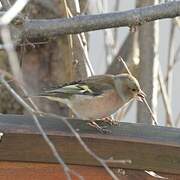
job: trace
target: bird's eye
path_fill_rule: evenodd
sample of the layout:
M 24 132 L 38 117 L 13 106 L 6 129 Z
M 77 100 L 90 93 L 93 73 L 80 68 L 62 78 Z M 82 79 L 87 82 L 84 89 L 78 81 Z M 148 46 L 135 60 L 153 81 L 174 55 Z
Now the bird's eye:
M 134 88 L 131 90 L 134 92 L 137 90 Z

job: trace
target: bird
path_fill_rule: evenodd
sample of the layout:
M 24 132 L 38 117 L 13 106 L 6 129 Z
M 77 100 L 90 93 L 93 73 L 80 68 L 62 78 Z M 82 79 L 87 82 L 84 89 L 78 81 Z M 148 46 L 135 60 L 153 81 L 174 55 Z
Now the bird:
M 102 119 L 108 117 L 114 113 L 132 100 L 136 99 L 140 101 L 145 97 L 145 93 L 141 89 L 138 81 L 135 77 L 130 74 L 123 73 L 125 74 L 110 75 L 112 74 L 97 75 L 89 77 L 85 79 L 68 83 L 58 86 L 47 89 L 39 93 L 38 97 L 46 98 L 52 101 L 56 101 L 67 105 L 73 112 L 78 118 L 92 122 L 92 124 L 96 126 L 95 120 Z M 98 125 L 97 128 L 101 128 Z

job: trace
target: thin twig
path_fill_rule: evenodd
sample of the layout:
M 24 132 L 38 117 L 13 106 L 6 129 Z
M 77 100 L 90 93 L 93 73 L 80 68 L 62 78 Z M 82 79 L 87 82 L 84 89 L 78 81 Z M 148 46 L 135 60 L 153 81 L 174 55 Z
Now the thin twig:
M 172 66 L 174 64 L 174 60 L 173 56 L 174 52 L 174 38 L 175 28 L 175 24 L 173 20 L 171 20 L 171 28 L 169 42 L 168 57 L 168 62 L 167 66 L 168 64 L 167 73 L 167 89 L 169 92 L 169 88 L 171 89 L 169 86 L 168 88 L 169 80 L 169 78 L 171 82 L 171 77 L 172 75 L 169 70 Z
M 124 160 L 117 160 L 112 157 L 108 158 L 110 159 L 104 160 L 108 163 L 114 163 L 127 164 L 132 164 L 132 160 L 128 159 Z
M 85 39 L 86 41 L 85 36 L 85 34 L 83 33 L 82 32 L 80 37 L 80 35 L 78 33 L 77 37 L 78 35 L 78 39 L 80 43 L 80 44 L 84 51 L 85 59 L 87 66 L 91 76 L 95 75 L 95 72 L 94 71 L 91 63 L 88 55 L 87 45 L 85 47 L 83 42 Z M 84 39 L 82 42 L 82 38 L 83 38 L 84 38 Z M 81 39 L 81 36 L 82 36 L 82 37 Z M 87 42 L 85 43 L 87 44 Z
M 77 35 L 80 45 L 84 52 L 85 58 L 85 60 L 86 64 L 91 76 L 93 76 L 95 74 L 93 69 L 88 55 L 87 47 L 88 46 L 84 47 L 84 42 L 82 40 L 81 36 L 85 39 L 83 40 L 87 40 L 85 38 L 84 32 L 83 34 L 82 32 L 80 37 L 80 34 L 77 34 Z M 67 12 L 70 18 L 71 17 L 72 19 L 73 15 L 70 10 L 68 6 L 67 7 L 67 2 L 64 0 L 65 5 Z M 87 45 L 87 42 L 86 43 Z
M 11 6 L 11 4 L 9 0 L 1 0 L 1 3 L 3 7 L 4 8 L 2 9 L 7 11 Z
M 158 125 L 158 123 L 153 112 L 150 107 L 145 98 L 145 97 L 142 99 L 144 103 L 148 109 L 151 115 L 153 122 L 154 125 Z M 118 57 L 118 60 L 123 63 L 123 64 L 125 68 L 128 73 L 128 74 L 132 75 L 132 74 L 129 69 L 127 65 L 123 59 L 121 58 L 123 57 Z
M 18 59 L 16 52 L 14 48 L 9 29 L 8 28 L 6 25 L 12 21 L 15 17 L 24 7 L 28 1 L 24 1 L 20 0 L 20 1 L 16 1 L 12 7 L 0 18 L 1 30 L 1 37 L 8 55 L 9 63 L 10 61 L 10 66 L 15 77 L 15 79 L 21 83 L 19 84 L 24 84 L 23 79 L 22 73 L 20 67 Z M 1 77 L 1 81 L 5 86 L 14 96 L 23 107 L 31 114 L 33 118 L 35 123 L 39 130 L 46 143 L 47 143 L 51 150 L 54 156 L 61 165 L 63 166 L 65 174 L 68 180 L 72 179 L 69 173 L 70 172 L 72 172 L 73 174 L 77 173 L 72 170 L 68 168 L 68 167 L 64 162 L 62 158 L 61 158 L 52 142 L 51 142 L 43 129 L 40 124 L 38 119 L 34 113 L 32 112 L 34 111 L 28 104 L 24 102 L 21 98 L 9 85 L 6 81 L 2 75 Z M 31 100 L 31 104 L 35 106 L 33 107 L 37 107 L 35 105 Z M 81 176 L 78 175 L 79 178 L 82 179 Z M 22 3 L 20 6 L 19 3 L 21 2 Z M 19 5 L 19 7 L 17 9 L 17 5 Z M 11 12 L 10 14 L 8 13 Z
M 27 104 L 11 87 L 6 81 L 3 76 L 2 74 L 0 77 L 0 81 L 13 96 L 32 116 L 34 121 L 40 132 L 43 138 L 48 145 L 56 159 L 57 159 L 58 163 L 62 165 L 64 169 L 65 174 L 68 180 L 71 180 L 71 177 L 69 173 L 70 172 L 74 174 L 76 174 L 77 177 L 82 180 L 83 178 L 73 170 L 68 167 L 64 162 L 63 160 L 58 153 L 54 145 L 50 140 L 46 134 L 44 130 L 39 122 L 39 121 L 36 115 L 37 114 L 34 109 Z
M 87 146 L 83 141 L 79 135 L 74 129 L 66 120 L 67 119 L 57 116 L 58 115 L 47 113 L 49 114 L 45 114 L 52 117 L 56 117 L 57 118 L 62 119 L 62 120 L 70 129 L 76 137 L 80 143 L 88 153 L 94 157 L 106 170 L 111 176 L 112 177 L 114 178 L 112 179 L 118 180 L 118 179 L 111 169 L 108 167 L 104 160 L 99 157 L 87 147 Z M 25 109 L 29 109 L 27 110 L 32 112 L 30 113 L 36 114 L 36 112 L 25 102 L 21 99 L 20 103 L 23 103 L 23 107 L 25 107 Z M 12 88 L 11 89 L 12 92 L 17 94 Z M 9 77 L 11 77 L 9 73 L 8 76 Z M 41 112 L 40 114 L 42 115 L 43 113 Z M 19 96 L 18 96 L 19 98 L 21 97 Z M 27 96 L 27 93 L 26 94 Z M 31 103 L 32 105 L 32 102 Z M 71 171 L 72 173 L 72 170 Z
M 48 137 L 41 126 L 39 122 L 37 117 L 36 117 L 34 109 L 33 109 L 24 101 L 22 99 L 9 85 L 5 80 L 3 76 L 1 80 L 1 81 L 16 98 L 21 105 L 31 114 L 34 120 L 34 121 L 42 135 L 44 139 L 51 149 L 51 150 L 58 161 L 63 166 L 67 179 L 71 179 L 69 172 L 76 175 L 81 179 L 83 178 L 80 176 L 74 171 L 68 168 L 68 166 L 67 166 L 59 155 L 55 147 L 49 139 Z M 112 178 L 117 180 L 118 179 L 116 176 L 106 164 L 104 160 L 100 158 L 96 156 L 96 154 L 91 151 L 91 150 L 87 148 L 87 145 L 86 148 L 90 154 L 94 157 L 97 157 L 96 159 L 104 166 L 107 171 L 111 176 Z M 13 57 L 17 56 L 13 48 L 12 42 L 10 38 L 10 34 L 9 32 L 9 37 L 8 44 L 10 44 L 11 49 L 7 49 L 7 52 L 11 52 L 10 51 L 14 53 L 13 55 L 9 57 L 9 59 L 13 60 Z M 71 127 L 71 131 L 72 129 L 74 133 L 75 132 L 77 132 L 73 129 L 74 128 L 69 125 L 68 127 Z M 82 140 L 81 144 L 82 144 L 86 145 L 85 144 Z M 7 43 L 6 41 L 3 43 Z M 77 137 L 77 133 L 76 133 L 76 137 Z M 66 119 L 63 120 L 66 121 Z
M 68 127 L 75 136 L 79 142 L 85 150 L 88 153 L 102 165 L 109 174 L 114 180 L 118 180 L 118 178 L 114 173 L 108 166 L 106 163 L 106 160 L 103 159 L 99 157 L 91 150 L 89 148 L 84 142 L 80 136 L 68 121 L 63 117 L 62 116 L 50 113 L 43 113 L 44 115 L 55 118 L 62 120 Z
M 166 88 L 163 78 L 162 71 L 159 63 L 158 77 L 160 88 L 163 100 L 167 115 L 166 119 L 166 123 L 171 126 L 175 126 L 173 124 L 172 112 L 170 103 L 168 94 Z
M 179 46 L 176 51 L 175 54 L 174 59 L 174 63 L 169 67 L 169 71 L 173 69 L 172 68 L 176 65 L 177 62 L 178 64 L 180 57 L 179 59 L 180 50 L 180 46 Z
M 18 0 L 12 5 L 14 6 L 11 6 L 9 10 L 3 15 L 2 16 L 0 19 L 0 23 L 1 27 L 3 25 L 7 25 L 20 13 L 27 4 L 29 0 Z
M 118 179 L 111 169 L 107 166 L 106 161 L 99 157 L 92 151 L 88 148 L 88 147 L 84 142 L 80 136 L 75 130 L 70 123 L 69 124 L 65 117 L 58 115 L 53 114 L 51 113 L 47 113 L 36 111 L 32 108 L 16 93 L 10 86 L 6 81 L 3 76 L 0 76 L 0 80 L 2 83 L 11 93 L 18 101 L 33 117 L 34 119 L 35 114 L 40 114 L 42 117 L 42 115 L 56 118 L 60 119 L 63 123 L 64 122 L 75 136 L 84 149 L 102 165 L 111 176 L 113 179 L 118 180 Z M 75 173 L 75 172 L 67 167 L 67 165 L 65 165 L 65 170 L 71 172 L 71 173 Z M 43 136 L 47 136 L 45 132 L 44 131 Z M 50 150 L 55 151 L 57 150 L 53 148 L 53 149 Z M 37 122 L 37 116 L 35 121 L 35 118 L 34 121 Z M 52 145 L 53 146 L 55 146 L 51 143 L 50 149 Z M 42 127 L 41 130 L 43 130 Z M 58 154 L 56 153 L 55 153 L 56 155 Z M 47 138 L 49 139 L 48 136 Z M 79 177 L 81 180 L 80 176 Z M 39 126 L 38 127 L 39 129 Z M 48 144 L 49 146 L 49 143 Z
M 112 61 L 114 49 L 113 47 L 115 46 L 114 43 L 115 42 L 114 39 L 113 33 L 114 29 L 104 29 L 103 32 L 104 45 L 105 57 L 106 67 L 108 67 L 108 63 L 109 65 Z M 107 13 L 108 9 L 108 6 L 106 1 L 97 1 L 97 8 L 99 13 Z
M 31 108 L 30 111 L 31 109 L 32 113 L 37 114 L 43 116 L 41 115 L 50 116 L 52 115 L 49 115 L 49 113 L 40 112 L 38 108 L 32 100 L 32 99 L 28 97 L 28 94 L 23 86 L 22 84 L 21 86 L 20 82 L 19 84 L 15 78 L 13 81 L 17 82 L 19 86 L 22 90 L 25 96 L 29 98 L 26 98 L 29 100 L 32 105 L 34 109 Z M 4 75 L 8 75 L 8 78 L 12 78 L 14 77 L 10 74 L 4 71 L 0 71 L 0 73 Z M 62 119 L 61 120 L 66 124 L 66 118 L 61 116 L 62 117 L 58 117 Z M 26 103 L 23 104 L 26 105 Z M 24 101 L 23 99 L 22 102 Z M 35 112 L 34 110 L 35 108 Z M 72 171 L 71 173 L 73 173 Z M 6 82 L 7 84 L 7 81 Z M 57 119 L 57 116 L 56 117 Z M 75 172 L 74 173 L 75 175 Z
M 2 26 L 1 29 L 1 37 L 4 44 L 4 46 L 7 52 L 10 65 L 11 69 L 13 73 L 13 74 L 18 81 L 22 83 L 23 82 L 23 78 L 21 69 L 19 63 L 17 55 L 14 49 L 14 48 L 11 37 L 10 32 L 7 26 Z
M 72 34 L 71 34 L 67 36 L 68 41 L 68 45 L 69 45 L 71 52 L 70 50 L 71 56 L 68 58 L 71 58 L 75 60 L 74 57 L 74 51 L 73 50 L 74 46 L 73 41 Z M 75 74 L 74 75 L 73 71 L 74 73 L 72 65 L 72 61 L 71 60 L 70 65 L 68 68 L 71 70 L 69 71 L 70 77 L 68 77 L 72 80 Z M 66 16 L 68 19 L 70 17 L 68 12 L 67 9 L 68 9 L 66 0 L 63 0 L 65 8 Z M 70 112 L 69 110 L 70 114 L 73 114 Z
M 121 119 L 125 118 L 125 117 L 129 111 L 133 104 L 133 101 L 130 101 L 127 105 L 123 106 L 120 110 L 119 109 L 115 116 L 115 120 L 120 122 L 121 120 Z
M 113 47 L 114 51 L 114 54 L 116 54 L 116 52 L 118 49 L 118 44 L 119 46 L 118 41 L 119 41 L 118 34 L 118 29 L 116 28 L 114 28 L 113 38 L 114 40 L 114 49 Z M 114 11 L 118 11 L 120 6 L 121 0 L 116 0 L 114 6 Z
M 180 111 L 179 114 L 178 114 L 176 119 L 175 122 L 175 127 L 178 127 L 180 120 Z
M 153 122 L 153 124 L 157 126 L 158 124 L 158 123 L 153 112 L 150 107 L 145 98 L 142 99 L 144 103 L 148 109 L 151 115 Z
M 173 18 L 171 21 L 171 25 L 170 38 L 169 43 L 168 58 L 168 62 L 167 67 L 168 65 L 167 72 L 167 92 L 169 99 L 169 104 L 171 104 L 172 91 L 173 75 L 173 71 L 169 70 L 173 65 L 174 63 L 174 46 L 175 38 L 174 40 L 175 28 L 175 24 Z M 166 121 L 168 124 L 168 115 L 167 113 Z
M 168 80 L 168 74 L 171 73 L 171 72 L 175 66 L 176 64 L 180 62 L 179 60 L 180 60 L 179 56 L 180 52 L 180 46 L 179 46 L 176 51 L 174 57 L 173 63 L 168 67 L 168 72 L 165 77 L 165 82 L 169 81 Z
M 128 74 L 132 76 L 132 74 L 129 69 L 127 65 L 121 56 L 118 57 L 119 62 L 122 62 Z

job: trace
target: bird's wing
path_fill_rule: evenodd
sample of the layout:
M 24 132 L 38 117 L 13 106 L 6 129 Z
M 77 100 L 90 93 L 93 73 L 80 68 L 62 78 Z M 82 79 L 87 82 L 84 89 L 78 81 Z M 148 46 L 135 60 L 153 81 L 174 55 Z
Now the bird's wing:
M 105 75 L 99 75 L 90 77 L 82 82 L 83 85 L 83 83 L 87 85 L 90 90 L 91 90 L 93 95 L 100 95 L 107 90 L 112 90 L 114 87 L 113 77 L 115 76 L 111 75 L 108 75 L 109 74 Z
M 113 82 L 113 75 L 96 75 L 98 76 L 93 76 L 88 78 L 84 80 L 77 81 L 68 83 L 58 87 L 48 90 L 47 90 L 40 94 L 40 95 L 45 96 L 54 96 L 67 98 L 75 94 L 85 95 L 89 95 L 94 96 L 100 95 L 104 92 L 109 89 L 112 89 L 114 85 Z

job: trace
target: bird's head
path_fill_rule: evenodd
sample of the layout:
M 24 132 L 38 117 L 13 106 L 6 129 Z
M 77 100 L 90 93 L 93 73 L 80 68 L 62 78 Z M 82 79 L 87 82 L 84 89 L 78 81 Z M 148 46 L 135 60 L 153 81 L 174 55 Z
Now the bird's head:
M 127 102 L 131 100 L 132 99 L 136 99 L 140 101 L 145 97 L 145 93 L 141 90 L 139 83 L 135 77 L 131 75 L 127 74 L 118 74 L 120 75 L 116 75 L 114 79 L 115 87 L 119 95 L 123 100 L 125 102 Z

